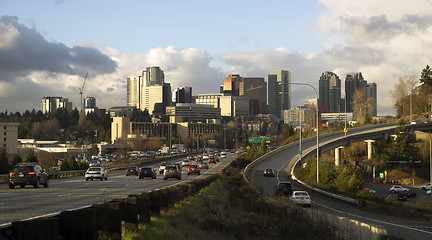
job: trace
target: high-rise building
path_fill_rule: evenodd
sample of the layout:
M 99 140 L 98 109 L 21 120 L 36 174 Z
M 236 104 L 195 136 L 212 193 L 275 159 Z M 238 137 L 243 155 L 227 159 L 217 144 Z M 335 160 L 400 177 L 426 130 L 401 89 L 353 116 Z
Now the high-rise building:
M 96 108 L 96 99 L 93 97 L 86 97 L 84 103 L 84 108 Z
M 346 77 L 345 84 L 345 88 L 346 106 L 347 112 L 353 112 L 353 97 L 356 90 L 359 89 L 364 92 L 365 99 L 364 99 L 366 102 L 366 96 L 367 82 L 363 77 L 361 72 L 357 72 L 355 73 L 348 73 Z
M 181 87 L 177 89 L 176 88 L 175 95 L 175 102 L 178 103 L 192 103 L 192 87 Z
M 56 111 L 59 108 L 64 108 L 69 112 L 73 111 L 72 110 L 72 102 L 69 102 L 68 99 L 61 97 L 43 97 L 41 101 L 41 110 L 43 114 L 48 113 Z
M 253 78 L 247 77 L 249 78 L 244 78 L 240 85 L 239 92 L 239 96 L 249 97 L 250 102 L 250 115 L 267 114 L 267 87 L 266 83 L 263 78 Z
M 147 67 L 146 70 L 144 70 L 142 74 L 142 78 L 144 82 L 144 86 L 162 85 L 164 82 L 164 72 L 158 67 Z
M 321 74 L 319 81 L 319 96 L 318 105 L 320 112 L 325 113 L 337 113 L 341 111 L 341 80 L 336 74 L 332 72 L 327 71 Z
M 215 93 L 217 94 L 199 94 L 195 96 L 195 102 L 196 104 L 211 105 L 215 108 L 220 108 L 220 98 L 225 94 L 219 93 Z
M 142 84 L 142 76 L 129 76 L 127 79 L 127 106 L 131 107 L 132 106 L 137 107 L 135 108 L 140 109 L 141 96 Z
M 230 75 L 226 78 L 225 79 L 223 87 L 223 93 L 227 95 L 235 96 L 239 96 L 240 88 L 240 83 L 243 80 L 241 76 L 239 75 L 233 74 L 235 75 Z
M 284 70 L 276 70 L 271 72 L 268 76 L 268 112 L 276 116 L 281 119 L 283 118 L 283 110 L 288 110 L 291 106 L 291 72 Z
M 165 114 L 165 107 L 170 106 L 172 102 L 171 95 L 171 89 L 170 84 L 164 82 L 164 72 L 158 67 L 148 67 L 142 72 L 142 76 L 132 76 L 128 77 L 127 82 L 127 107 L 135 107 L 138 109 L 143 110 L 147 109 L 150 114 L 161 115 Z
M 367 92 L 366 96 L 370 102 L 371 103 L 370 109 L 368 109 L 368 113 L 373 117 L 377 116 L 377 86 L 375 82 L 373 83 L 368 83 L 367 86 Z

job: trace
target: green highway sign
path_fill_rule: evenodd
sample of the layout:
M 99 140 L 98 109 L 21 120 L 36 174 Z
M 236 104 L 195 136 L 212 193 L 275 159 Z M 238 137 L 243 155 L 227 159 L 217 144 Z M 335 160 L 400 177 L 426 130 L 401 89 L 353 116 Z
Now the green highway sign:
M 401 163 L 408 163 L 408 161 L 398 161 Z
M 249 137 L 249 140 L 248 138 L 249 143 L 261 143 L 264 138 L 266 142 L 266 143 L 270 143 L 270 138 L 268 137 Z
M 366 163 L 370 163 L 367 161 L 362 161 L 360 162 L 365 164 Z
M 384 178 L 384 173 L 380 173 L 380 178 Z

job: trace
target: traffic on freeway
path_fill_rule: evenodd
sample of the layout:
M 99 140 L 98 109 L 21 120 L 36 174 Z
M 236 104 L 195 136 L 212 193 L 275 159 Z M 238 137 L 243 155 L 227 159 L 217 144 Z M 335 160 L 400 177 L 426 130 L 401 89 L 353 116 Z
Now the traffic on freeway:
M 219 158 L 216 164 L 206 165 L 209 167 L 200 169 L 200 174 L 188 174 L 187 167 L 180 167 L 181 181 L 176 178 L 168 178 L 164 181 L 164 175 L 159 173 L 159 169 L 160 163 L 151 164 L 139 167 L 149 167 L 155 170 L 156 178 L 148 177 L 139 174 L 137 175 L 126 176 L 125 169 L 108 172 L 107 181 L 103 175 L 102 180 L 96 178 L 95 174 L 93 182 L 90 175 L 50 180 L 49 187 L 45 188 L 38 188 L 30 187 L 9 189 L 8 184 L 0 184 L 0 227 L 4 227 L 10 225 L 12 221 L 17 221 L 37 217 L 55 215 L 62 211 L 86 207 L 91 205 L 110 201 L 109 200 L 127 197 L 132 194 L 137 194 L 178 184 L 182 182 L 193 181 L 194 179 L 206 177 L 206 175 L 215 174 L 230 163 L 237 155 L 236 154 L 228 153 L 226 158 Z M 175 166 L 174 163 L 181 163 L 186 157 L 184 158 L 167 161 L 167 166 Z M 194 160 L 194 165 L 199 165 Z
M 313 191 L 307 188 L 293 180 L 290 175 L 291 160 L 298 159 L 299 147 L 299 143 L 291 145 L 283 150 L 272 155 L 254 166 L 252 175 L 250 179 L 261 192 L 271 197 L 276 197 L 275 192 L 280 183 L 291 183 L 292 189 L 288 193 L 299 191 L 306 191 L 310 197 L 312 213 L 315 211 L 320 211 L 334 215 L 360 221 L 371 225 L 385 228 L 389 234 L 406 239 L 432 239 L 432 223 L 410 220 L 403 216 L 388 216 L 373 212 L 368 212 L 359 207 L 348 204 Z M 319 140 L 320 144 L 331 141 L 334 139 L 339 139 L 344 136 L 344 132 L 334 134 L 320 135 Z M 302 148 L 307 149 L 316 145 L 316 138 L 311 138 L 302 141 Z M 385 193 L 396 199 L 397 193 L 392 193 L 390 189 L 391 185 L 385 185 Z M 273 169 L 275 172 L 275 177 L 270 177 L 265 173 L 266 169 Z M 426 190 L 416 189 L 410 189 L 411 192 L 421 191 L 416 194 L 425 194 Z M 371 131 L 371 129 L 366 128 L 358 130 L 355 133 L 362 133 L 362 131 Z M 409 198 L 407 202 L 413 201 L 414 198 Z M 378 195 L 382 189 L 376 189 Z M 355 132 L 352 130 L 348 137 Z

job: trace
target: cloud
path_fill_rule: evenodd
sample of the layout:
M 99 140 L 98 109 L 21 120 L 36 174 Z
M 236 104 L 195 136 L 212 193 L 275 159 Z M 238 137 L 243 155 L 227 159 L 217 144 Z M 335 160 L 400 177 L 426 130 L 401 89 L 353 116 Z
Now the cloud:
M 77 46 L 69 47 L 62 43 L 49 42 L 38 32 L 34 29 L 31 29 L 18 22 L 18 17 L 2 16 L 0 19 L 0 30 L 2 42 L 0 46 L 0 81 L 12 81 L 17 77 L 22 77 L 27 75 L 34 71 L 44 71 L 56 74 L 83 75 L 86 71 L 95 74 L 105 74 L 114 72 L 117 66 L 116 62 L 111 59 L 94 48 Z

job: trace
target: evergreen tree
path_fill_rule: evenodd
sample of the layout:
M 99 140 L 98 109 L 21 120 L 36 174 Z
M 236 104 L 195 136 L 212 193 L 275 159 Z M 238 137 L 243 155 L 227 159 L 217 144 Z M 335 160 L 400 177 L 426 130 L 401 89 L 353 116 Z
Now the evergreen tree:
M 432 86 L 432 70 L 428 64 L 422 71 L 421 74 L 420 82 L 424 84 L 426 84 Z
M 0 174 L 4 174 L 9 172 L 10 169 L 8 161 L 8 157 L 6 149 L 4 149 L 0 147 Z
M 38 159 L 34 151 L 33 150 L 29 150 L 31 151 L 28 151 L 23 162 L 38 162 Z

